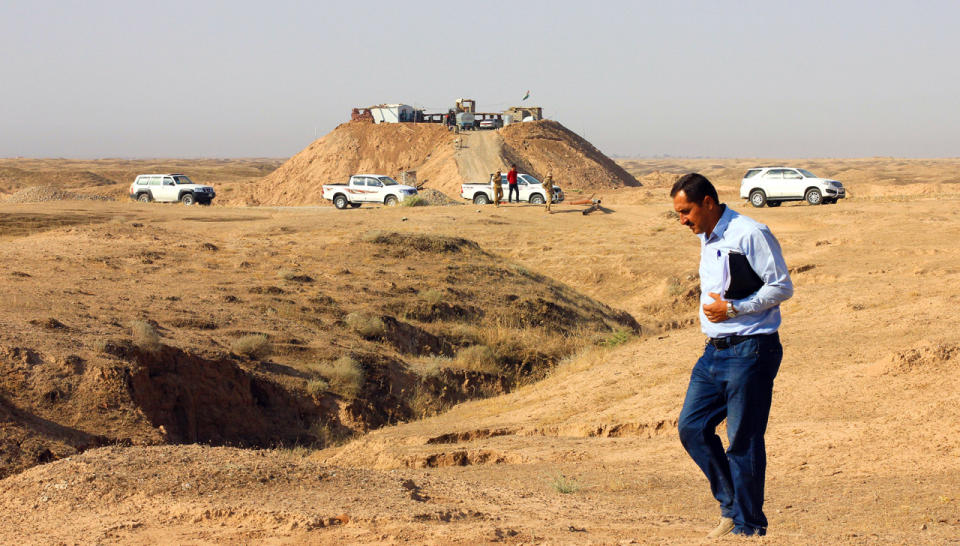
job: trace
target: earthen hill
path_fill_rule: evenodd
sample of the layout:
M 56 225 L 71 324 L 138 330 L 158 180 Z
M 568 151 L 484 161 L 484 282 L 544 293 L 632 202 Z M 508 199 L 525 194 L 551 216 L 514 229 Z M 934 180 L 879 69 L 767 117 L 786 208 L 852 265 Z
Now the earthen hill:
M 499 130 L 454 132 L 441 125 L 425 123 L 373 123 L 363 119 L 342 124 L 291 158 L 278 169 L 252 186 L 248 194 L 248 203 L 264 205 L 301 205 L 322 203 L 322 184 L 344 182 L 352 174 L 364 172 L 396 176 L 405 171 L 416 171 L 417 180 L 425 186 L 459 199 L 460 183 L 486 181 L 491 172 L 516 162 L 518 169 L 541 179 L 552 170 L 555 183 L 566 189 L 609 189 L 627 186 L 641 186 L 640 182 L 590 143 L 556 121 L 544 120 L 511 124 Z

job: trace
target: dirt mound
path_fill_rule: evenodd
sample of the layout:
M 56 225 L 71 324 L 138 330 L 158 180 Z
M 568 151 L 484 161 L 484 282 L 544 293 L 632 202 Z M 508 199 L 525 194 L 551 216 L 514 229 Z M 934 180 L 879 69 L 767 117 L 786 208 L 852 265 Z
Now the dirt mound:
M 913 372 L 938 372 L 943 371 L 950 361 L 960 355 L 960 345 L 952 343 L 938 343 L 925 340 L 914 347 L 894 353 L 890 358 L 886 371 L 891 374 L 896 375 Z
M 639 330 L 633 318 L 561 284 L 507 262 L 464 237 L 384 230 L 327 239 L 322 245 L 287 247 L 296 229 L 267 222 L 251 227 L 252 216 L 219 225 L 208 221 L 211 213 L 179 208 L 171 211 L 203 222 L 203 238 L 185 247 L 181 231 L 129 220 L 88 225 L 73 222 L 47 227 L 47 219 L 10 215 L 18 235 L 0 248 L 0 292 L 14 304 L 0 311 L 0 324 L 16 325 L 0 330 L 0 423 L 5 439 L 0 446 L 0 471 L 11 472 L 105 444 L 203 443 L 240 446 L 325 445 L 356 433 L 429 414 L 464 400 L 510 391 L 521 379 L 543 374 L 563 358 L 622 329 Z M 183 276 L 197 274 L 195 267 L 225 271 L 235 268 L 245 281 L 235 284 L 224 276 L 213 291 L 208 283 L 182 284 Z M 82 289 L 64 288 L 61 268 L 82 269 L 89 276 Z M 27 255 L 26 249 L 69 248 L 77 252 Z M 115 281 L 113 271 L 131 271 L 136 282 Z M 311 211 L 308 237 L 332 230 L 317 228 Z M 56 287 L 56 302 L 33 297 Z M 229 235 L 215 238 L 209 230 L 228 229 Z M 571 318 L 581 321 L 571 337 Z M 275 252 L 279 245 L 293 252 Z
M 368 122 L 356 121 L 342 124 L 331 132 L 291 158 L 279 168 L 256 184 L 247 195 L 249 202 L 265 205 L 297 205 L 322 203 L 322 184 L 345 183 L 351 174 L 374 173 L 397 177 L 403 171 L 416 170 L 418 182 L 437 189 L 458 185 L 456 165 L 453 159 L 453 143 L 455 135 L 442 126 L 434 124 L 372 124 Z
M 637 186 L 642 185 L 637 179 L 587 141 L 558 122 L 550 120 L 511 124 L 500 131 L 505 145 L 504 155 L 511 162 L 515 162 L 521 170 L 543 179 L 549 171 L 553 173 L 555 183 L 563 188 L 584 189 L 604 189 Z
M 434 206 L 438 206 L 461 205 L 465 204 L 463 201 L 455 200 L 449 196 L 437 190 L 430 188 L 424 188 L 419 192 L 419 196 L 430 205 Z
M 5 200 L 10 203 L 28 203 L 75 199 L 79 198 L 76 194 L 65 191 L 55 186 L 36 186 L 25 188 L 16 192 Z
M 468 132 L 457 135 L 436 124 L 372 124 L 361 120 L 343 124 L 296 155 L 245 193 L 241 199 L 250 204 L 273 205 L 298 205 L 323 203 L 321 185 L 333 183 L 345 183 L 351 174 L 375 173 L 398 177 L 401 172 L 411 170 L 417 171 L 417 181 L 429 189 L 458 197 L 463 182 L 485 182 L 488 174 L 516 163 L 521 170 L 541 179 L 553 171 L 555 183 L 566 188 L 598 189 L 642 185 L 635 178 L 588 142 L 557 122 L 545 120 L 511 125 L 499 131 Z

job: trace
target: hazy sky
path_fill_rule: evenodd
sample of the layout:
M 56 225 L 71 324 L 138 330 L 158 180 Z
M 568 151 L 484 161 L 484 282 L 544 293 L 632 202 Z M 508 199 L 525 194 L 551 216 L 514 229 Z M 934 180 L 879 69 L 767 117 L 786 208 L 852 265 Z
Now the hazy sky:
M 0 6 L 0 157 L 288 157 L 348 119 L 351 107 L 394 101 L 445 111 L 457 97 L 475 98 L 482 112 L 517 104 L 529 88 L 527 104 L 543 106 L 545 115 L 580 133 L 607 154 L 751 157 L 960 156 L 960 2 L 841 2 L 710 1 L 474 2 L 411 1 L 402 2 L 102 1 L 1 1 Z

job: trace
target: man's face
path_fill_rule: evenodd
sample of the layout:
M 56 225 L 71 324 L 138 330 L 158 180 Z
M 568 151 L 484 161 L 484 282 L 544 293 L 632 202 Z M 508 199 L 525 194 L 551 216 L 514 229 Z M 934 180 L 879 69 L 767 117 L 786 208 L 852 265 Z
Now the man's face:
M 708 233 L 712 232 L 720 216 L 716 214 L 717 208 L 716 204 L 710 196 L 705 196 L 702 203 L 698 203 L 690 202 L 683 191 L 679 191 L 674 198 L 674 209 L 679 216 L 679 220 L 681 224 L 690 228 L 694 234 Z

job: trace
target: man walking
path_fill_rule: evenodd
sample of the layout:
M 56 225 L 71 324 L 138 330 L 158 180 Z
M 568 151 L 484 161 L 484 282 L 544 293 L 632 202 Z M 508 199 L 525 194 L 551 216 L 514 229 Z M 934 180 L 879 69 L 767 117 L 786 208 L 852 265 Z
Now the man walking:
M 495 173 L 491 174 L 491 183 L 493 187 L 494 194 L 494 198 L 495 206 L 499 207 L 502 200 L 502 174 L 500 170 L 497 170 Z
M 690 228 L 701 240 L 700 275 L 701 290 L 699 315 L 702 330 L 708 338 L 703 354 L 694 366 L 678 424 L 680 439 L 687 452 L 708 478 L 712 494 L 720 504 L 721 516 L 719 525 L 706 536 L 716 538 L 731 533 L 746 535 L 765 535 L 768 522 L 762 510 L 766 462 L 764 436 L 771 404 L 773 383 L 782 359 L 778 330 L 781 320 L 779 304 L 792 296 L 793 286 L 778 242 L 766 226 L 739 214 L 720 202 L 715 187 L 702 175 L 693 173 L 682 176 L 671 189 L 674 207 L 682 224 Z M 725 453 L 715 429 L 726 418 L 728 447 Z
M 517 179 L 517 175 L 516 164 L 512 164 L 510 170 L 507 175 L 508 187 L 508 203 L 512 202 L 511 199 L 515 191 L 518 204 L 520 202 L 519 191 Z

